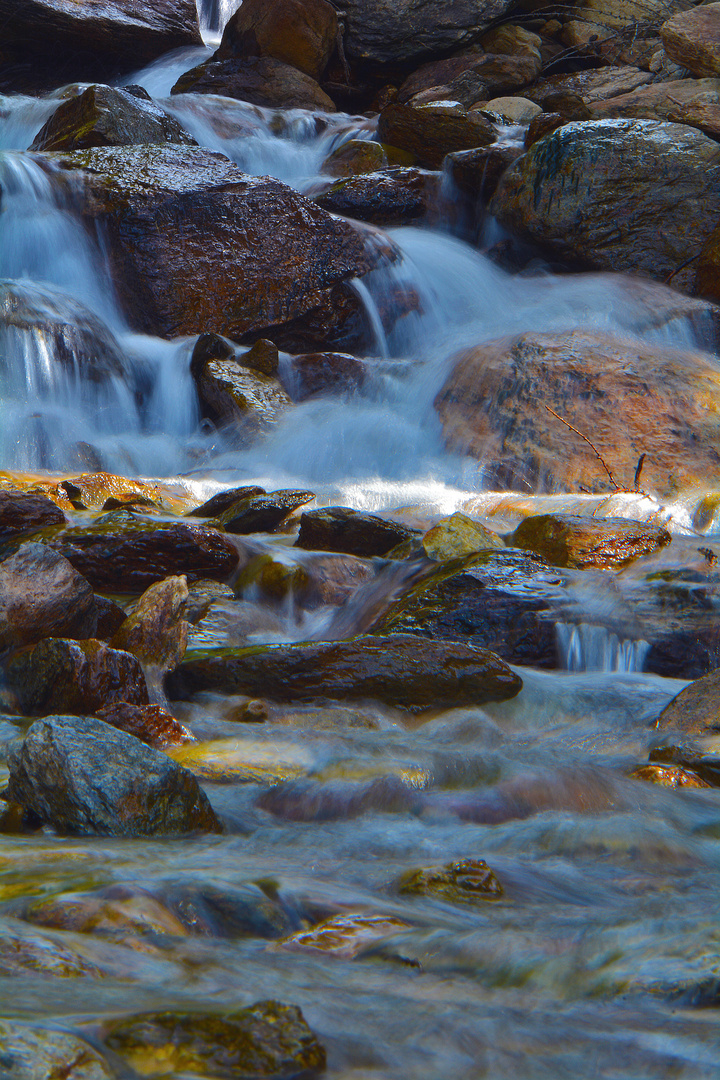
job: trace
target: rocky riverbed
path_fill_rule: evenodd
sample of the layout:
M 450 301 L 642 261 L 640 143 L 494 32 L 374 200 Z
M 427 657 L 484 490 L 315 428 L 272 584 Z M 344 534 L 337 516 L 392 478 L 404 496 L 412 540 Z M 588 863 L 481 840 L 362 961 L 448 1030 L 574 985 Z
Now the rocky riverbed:
M 12 1080 L 124 1080 L 128 1077 L 333 1077 L 337 1080 L 716 1077 L 720 856 L 720 395 L 719 326 L 720 4 L 583 1 L 563 9 L 497 0 L 261 0 L 0 1 L 0 1073 Z

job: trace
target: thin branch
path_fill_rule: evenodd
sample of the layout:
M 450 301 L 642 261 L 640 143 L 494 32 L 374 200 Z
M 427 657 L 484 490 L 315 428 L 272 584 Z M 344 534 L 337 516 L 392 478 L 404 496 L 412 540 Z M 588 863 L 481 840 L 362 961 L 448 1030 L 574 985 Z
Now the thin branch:
M 635 471 L 634 480 L 634 488 L 636 492 L 639 492 L 639 483 L 640 477 L 646 457 L 646 453 L 643 453 L 640 457 Z
M 549 406 L 545 405 L 546 410 L 559 420 L 588 444 L 591 448 L 603 466 L 608 476 L 616 491 L 626 490 L 618 484 L 602 455 L 591 441 L 585 435 L 554 411 Z

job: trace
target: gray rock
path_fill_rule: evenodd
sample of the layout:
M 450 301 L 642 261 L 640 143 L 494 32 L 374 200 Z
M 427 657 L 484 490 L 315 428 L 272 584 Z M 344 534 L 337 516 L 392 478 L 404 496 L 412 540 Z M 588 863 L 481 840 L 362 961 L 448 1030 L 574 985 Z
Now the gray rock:
M 45 637 L 52 636 L 86 639 L 94 636 L 97 628 L 98 612 L 92 588 L 85 578 L 62 556 L 42 544 L 26 543 L 11 557 L 0 564 L 0 650 L 34 643 Z
M 10 777 L 6 798 L 30 810 L 61 833 L 89 835 L 136 836 L 177 834 L 198 830 L 218 832 L 221 828 L 212 808 L 193 775 L 163 754 L 150 748 L 134 737 L 92 717 L 52 716 L 34 722 L 22 744 L 11 749 L 8 755 Z
M 114 1074 L 106 1062 L 88 1043 L 74 1035 L 56 1030 L 39 1028 L 16 1021 L 0 1021 L 0 1058 L 3 1080 L 56 1080 L 61 1077 L 65 1080 L 112 1080 Z

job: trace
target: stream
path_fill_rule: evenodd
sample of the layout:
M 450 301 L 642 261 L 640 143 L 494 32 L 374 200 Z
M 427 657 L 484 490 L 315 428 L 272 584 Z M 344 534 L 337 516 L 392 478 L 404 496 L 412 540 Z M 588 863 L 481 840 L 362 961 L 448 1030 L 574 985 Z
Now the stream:
M 720 792 L 668 789 L 629 778 L 652 744 L 654 719 L 687 682 L 642 672 L 648 646 L 626 629 L 557 623 L 561 671 L 521 670 L 524 689 L 514 700 L 409 717 L 378 705 L 276 708 L 261 725 L 235 722 L 241 699 L 205 693 L 173 706 L 174 715 L 230 765 L 230 782 L 205 785 L 227 834 L 174 841 L 0 836 L 0 994 L 3 1015 L 91 1033 L 99 1018 L 150 1009 L 235 1008 L 267 997 L 297 1004 L 327 1050 L 330 1080 L 571 1080 L 700 1080 L 720 1076 L 717 1008 L 704 1008 L 720 982 Z M 133 333 L 113 296 L 105 255 L 87 238 L 65 188 L 34 163 L 27 147 L 57 105 L 57 98 L 0 97 L 0 279 L 11 279 L 39 309 L 63 303 L 72 348 L 74 305 L 83 304 L 123 358 L 123 371 L 100 383 L 47 356 L 48 341 L 36 332 L 0 325 L 0 472 L 62 476 L 94 469 L 157 480 L 176 495 L 198 502 L 225 488 L 257 483 L 268 489 L 309 488 L 323 504 L 383 513 L 403 507 L 412 519 L 435 520 L 480 500 L 489 521 L 501 497 L 484 491 L 482 462 L 447 452 L 433 402 L 458 349 L 513 332 L 594 328 L 669 346 L 710 348 L 713 332 L 678 318 L 657 326 L 651 289 L 635 294 L 611 274 L 558 275 L 541 265 L 513 277 L 482 253 L 498 239 L 490 221 L 475 246 L 462 239 L 452 214 L 428 227 L 390 229 L 397 256 L 356 283 L 372 338 L 373 377 L 350 396 L 314 398 L 296 406 L 259 442 L 240 451 L 201 418 L 188 365 L 193 339 L 168 341 Z M 120 926 L 112 935 L 36 926 L 17 917 L 23 904 L 116 887 L 183 896 L 201 912 L 208 890 L 280 896 L 287 912 L 384 916 L 390 927 L 355 958 L 294 948 L 251 933 L 134 934 Z M 276 111 L 210 95 L 169 96 L 179 75 L 208 56 L 234 4 L 204 0 L 201 21 L 209 48 L 178 51 L 124 80 L 144 86 L 202 145 L 226 155 L 252 176 L 272 175 L 305 194 L 315 190 L 324 158 L 348 139 L 373 139 L 377 121 L 336 113 L 320 126 L 303 110 Z M 435 898 L 399 896 L 395 885 L 406 870 L 472 858 L 486 860 L 504 887 L 502 901 L 459 906 Z M 253 642 L 322 639 L 335 612 L 295 610 L 292 599 L 267 611 L 248 593 L 258 618 Z M 417 308 L 390 328 L 382 324 L 383 299 L 399 287 L 418 296 Z M 662 508 L 676 538 L 692 536 L 692 501 Z M 284 535 L 260 537 L 258 547 L 292 563 L 308 557 Z M 507 532 L 516 524 L 511 502 L 536 498 L 517 491 L 497 510 Z M 255 766 L 255 782 L 232 782 L 233 761 Z M 362 623 L 362 591 L 349 604 L 351 633 Z M 18 735 L 16 718 L 0 718 L 0 743 Z M 642 510 L 640 493 L 627 495 L 628 517 Z M 575 506 L 570 495 L 553 497 L 557 510 Z M 715 522 L 698 542 L 713 542 Z

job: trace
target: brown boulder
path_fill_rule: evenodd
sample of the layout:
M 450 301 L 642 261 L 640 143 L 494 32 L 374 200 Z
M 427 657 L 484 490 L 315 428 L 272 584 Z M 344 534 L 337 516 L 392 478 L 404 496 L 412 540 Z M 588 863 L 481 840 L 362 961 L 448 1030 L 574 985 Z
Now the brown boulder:
M 287 390 L 293 400 L 299 402 L 320 394 L 330 394 L 351 393 L 361 387 L 365 381 L 366 371 L 366 364 L 356 357 L 346 353 L 321 352 L 294 356 L 286 363 L 283 378 Z
M 104 643 L 92 639 L 80 642 L 62 638 L 48 638 L 36 645 L 26 646 L 10 655 L 4 664 L 4 676 L 21 713 L 30 716 L 45 716 L 52 712 L 66 712 L 78 715 L 95 712 L 109 702 L 120 701 L 143 705 L 148 703 L 147 686 L 138 660 L 131 654 L 113 649 Z
M 254 56 L 238 59 L 210 60 L 183 74 L 171 90 L 172 94 L 199 93 L 219 95 L 244 101 L 268 108 L 300 108 L 322 112 L 336 112 L 335 104 L 314 79 L 279 59 L 263 56 Z
M 10 490 L 0 490 L 0 542 L 9 538 L 38 531 L 49 526 L 64 524 L 66 520 L 64 514 L 55 503 L 43 495 Z
M 211 518 L 221 514 L 236 503 L 242 500 L 265 494 L 265 489 L 256 485 L 247 486 L 220 491 L 200 506 L 187 513 L 187 517 Z
M 660 32 L 665 50 L 669 57 L 697 77 L 720 77 L 720 4 L 712 3 L 697 6 L 677 13 L 662 25 Z
M 326 67 L 337 41 L 338 22 L 335 10 L 327 0 L 245 0 L 226 24 L 216 58 L 222 60 L 247 56 L 270 56 L 294 67 L 315 79 L 319 79 Z
M 239 340 L 245 334 L 299 323 L 327 305 L 334 309 L 334 288 L 369 270 L 381 256 L 367 251 L 363 236 L 347 222 L 337 220 L 275 179 L 249 177 L 225 157 L 202 149 L 169 145 L 96 149 L 35 157 L 36 161 L 68 171 L 71 182 L 80 184 L 79 211 L 88 228 L 105 231 L 115 285 L 134 329 L 168 338 L 213 330 Z M 333 333 L 326 315 L 323 320 L 326 346 Z
M 154 505 L 160 500 L 160 492 L 157 486 L 140 481 L 102 472 L 93 472 L 62 480 L 59 486 L 59 491 L 64 494 L 75 508 L 92 510 L 109 509 L 108 502 L 114 498 L 118 503 L 130 500 L 145 500 L 147 505 Z
M 188 599 L 187 579 L 183 576 L 174 576 L 152 585 L 142 594 L 133 611 L 118 629 L 111 641 L 112 647 L 132 653 L 146 666 L 164 671 L 172 669 L 182 660 L 187 646 L 188 624 L 185 618 L 185 606 Z
M 526 517 L 516 529 L 509 541 L 513 546 L 535 552 L 554 566 L 579 568 L 618 569 L 671 543 L 671 535 L 661 526 L 618 518 L 605 518 L 601 520 L 569 514 L 548 514 Z
M 388 163 L 383 147 L 375 141 L 367 140 L 351 139 L 344 143 L 329 155 L 322 164 L 321 171 L 325 175 L 337 177 L 344 177 L 372 173 L 383 168 Z
M 186 659 L 165 682 L 171 698 L 186 698 L 201 690 L 244 694 L 278 700 L 297 701 L 324 698 L 339 700 L 377 699 L 387 704 L 410 710 L 475 704 L 517 696 L 523 681 L 493 653 L 456 642 L 437 642 L 401 635 L 386 637 L 362 637 L 349 641 L 257 647 L 241 650 L 219 650 L 206 653 L 202 659 Z
M 32 644 L 48 636 L 86 639 L 94 636 L 97 630 L 98 614 L 95 597 L 91 586 L 66 559 L 43 544 L 26 543 L 11 557 L 0 563 L 0 651 L 13 647 Z
M 194 740 L 194 736 L 165 709 L 157 705 L 137 705 L 122 701 L 109 704 L 96 711 L 96 716 L 108 724 L 133 736 L 154 749 L 161 750 L 168 746 L 178 745 Z
M 443 174 L 410 167 L 394 167 L 382 171 L 339 181 L 326 191 L 314 197 L 315 202 L 329 212 L 349 217 L 383 227 L 392 227 L 416 222 L 430 214 L 438 203 Z
M 307 550 L 340 552 L 365 557 L 382 556 L 398 545 L 417 536 L 416 532 L 398 523 L 343 507 L 328 507 L 301 514 L 300 530 L 296 546 Z
M 695 739 L 720 733 L 720 668 L 693 682 L 671 701 L 659 717 L 656 726 L 659 731 L 676 731 L 686 738 Z
M 204 414 L 222 426 L 227 434 L 233 434 L 241 444 L 251 440 L 269 425 L 275 423 L 292 404 L 290 399 L 277 379 L 246 367 L 242 358 L 231 357 L 225 358 L 209 358 L 201 365 L 197 363 L 195 381 Z
M 597 332 L 576 331 L 560 334 L 531 333 L 495 341 L 461 354 L 435 403 L 443 423 L 446 440 L 451 447 L 484 460 L 487 483 L 507 489 L 527 484 L 538 490 L 613 490 L 604 469 L 591 447 L 547 410 L 547 405 L 591 440 L 620 482 L 631 486 L 640 455 L 646 454 L 641 484 L 666 499 L 695 483 L 720 480 L 720 372 L 711 357 L 616 339 Z
M 231 542 L 215 529 L 183 522 L 161 522 L 137 520 L 126 524 L 104 524 L 65 530 L 49 542 L 49 546 L 63 555 L 97 589 L 118 592 L 141 591 L 158 581 L 175 574 L 183 574 L 191 581 L 200 578 L 226 579 L 238 563 L 238 552 Z
M 258 532 L 271 532 L 280 526 L 296 509 L 311 502 L 316 496 L 311 492 L 300 490 L 287 489 L 243 499 L 235 503 L 219 516 L 218 522 L 227 532 L 242 535 Z
M 413 153 L 420 164 L 432 169 L 441 167 L 446 154 L 488 145 L 496 140 L 496 133 L 491 123 L 477 112 L 469 112 L 455 102 L 432 102 L 415 107 L 411 104 L 391 104 L 381 112 L 378 127 L 378 134 L 381 141 Z
M 495 193 L 500 179 L 505 172 L 521 154 L 521 147 L 501 144 L 458 152 L 448 155 L 445 164 L 454 182 L 461 191 L 475 199 L 480 199 L 484 202 L 489 201 Z

